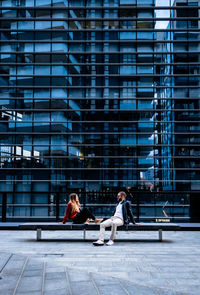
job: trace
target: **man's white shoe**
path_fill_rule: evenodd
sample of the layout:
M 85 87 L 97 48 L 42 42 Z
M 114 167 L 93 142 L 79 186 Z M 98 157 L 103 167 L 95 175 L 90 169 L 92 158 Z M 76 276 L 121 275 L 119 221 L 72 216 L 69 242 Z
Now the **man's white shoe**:
M 106 244 L 107 246 L 111 246 L 115 243 L 114 242 L 113 240 L 109 240 Z
M 105 243 L 101 240 L 96 240 L 98 241 L 93 242 L 93 245 L 98 246 L 103 246 L 104 244 Z

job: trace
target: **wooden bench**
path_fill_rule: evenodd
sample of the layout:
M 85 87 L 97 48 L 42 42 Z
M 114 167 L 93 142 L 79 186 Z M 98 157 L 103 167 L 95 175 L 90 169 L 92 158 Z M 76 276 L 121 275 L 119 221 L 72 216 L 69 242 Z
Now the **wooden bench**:
M 36 237 L 37 241 L 41 240 L 42 229 L 43 230 L 48 231 L 67 230 L 71 231 L 72 230 L 82 230 L 83 232 L 83 238 L 85 241 L 86 237 L 86 231 L 96 231 L 100 229 L 100 225 L 98 224 L 90 223 L 89 225 L 85 224 L 74 224 L 71 222 L 67 222 L 66 224 L 50 223 L 28 223 L 20 224 L 19 227 L 20 230 L 35 230 L 36 232 Z M 165 231 L 175 231 L 180 229 L 180 226 L 176 224 L 170 223 L 141 223 L 140 225 L 136 225 L 132 224 L 121 226 L 117 228 L 117 231 L 158 231 L 158 237 L 159 241 L 162 241 L 162 232 Z M 110 228 L 107 229 L 110 230 Z

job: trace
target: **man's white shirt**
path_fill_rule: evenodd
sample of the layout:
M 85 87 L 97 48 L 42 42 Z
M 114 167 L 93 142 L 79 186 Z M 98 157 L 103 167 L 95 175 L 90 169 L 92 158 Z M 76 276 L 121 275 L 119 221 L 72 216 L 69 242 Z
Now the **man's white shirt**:
M 123 220 L 122 204 L 122 203 L 121 201 L 117 206 L 116 209 L 114 216 L 117 217 L 121 218 Z

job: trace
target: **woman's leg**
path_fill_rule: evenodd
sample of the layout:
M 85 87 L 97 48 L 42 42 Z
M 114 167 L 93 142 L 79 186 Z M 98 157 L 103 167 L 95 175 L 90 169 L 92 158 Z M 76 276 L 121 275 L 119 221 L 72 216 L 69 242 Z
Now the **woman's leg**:
M 86 208 L 83 208 L 81 211 L 81 213 L 84 215 L 82 216 L 88 217 L 85 219 L 89 218 L 95 220 L 95 216 Z
M 83 208 L 78 215 L 74 218 L 73 223 L 80 224 L 86 222 L 86 221 L 88 218 L 91 219 L 95 220 L 95 216 L 86 208 Z

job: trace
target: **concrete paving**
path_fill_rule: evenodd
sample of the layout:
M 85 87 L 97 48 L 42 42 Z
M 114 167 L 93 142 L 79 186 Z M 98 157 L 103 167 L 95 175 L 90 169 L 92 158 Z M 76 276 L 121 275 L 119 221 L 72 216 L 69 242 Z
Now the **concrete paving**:
M 0 231 L 0 277 L 0 295 L 49 295 L 53 294 L 88 295 L 92 294 L 105 295 L 171 295 L 200 295 L 200 232 L 163 232 L 164 242 L 153 240 L 157 238 L 157 232 L 119 232 L 114 246 L 93 247 L 92 241 L 97 239 L 97 232 L 87 232 L 88 241 L 82 241 L 82 231 L 70 232 L 66 231 L 44 232 L 42 241 L 36 243 L 34 231 Z M 106 237 L 109 238 L 109 232 L 106 232 Z M 123 239 L 129 239 L 126 243 Z

